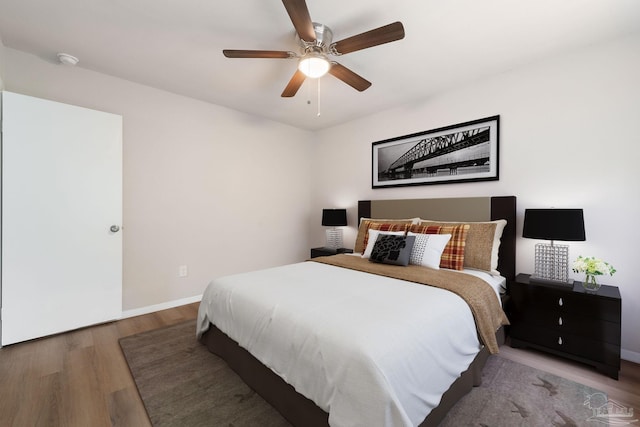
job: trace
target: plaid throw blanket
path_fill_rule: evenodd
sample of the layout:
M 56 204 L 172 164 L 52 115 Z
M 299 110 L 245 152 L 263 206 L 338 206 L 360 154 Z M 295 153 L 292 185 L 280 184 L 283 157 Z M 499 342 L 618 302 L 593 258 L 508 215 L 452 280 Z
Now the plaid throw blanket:
M 312 258 L 312 261 L 399 279 L 436 287 L 448 290 L 455 293 L 465 300 L 471 309 L 476 322 L 476 326 L 481 341 L 489 350 L 492 355 L 498 353 L 498 345 L 495 333 L 503 324 L 508 326 L 509 322 L 496 297 L 494 290 L 480 278 L 451 270 L 436 270 L 414 265 L 405 266 L 396 266 L 371 262 L 367 259 L 355 256 L 341 254 L 332 256 Z

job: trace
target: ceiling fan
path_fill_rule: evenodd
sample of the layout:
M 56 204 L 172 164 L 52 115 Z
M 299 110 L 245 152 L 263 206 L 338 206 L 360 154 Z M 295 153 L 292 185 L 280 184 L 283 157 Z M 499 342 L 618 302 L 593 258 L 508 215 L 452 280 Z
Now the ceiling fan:
M 333 34 L 330 28 L 322 24 L 312 22 L 305 0 L 282 0 L 298 36 L 300 45 L 300 55 L 290 51 L 256 50 L 236 50 L 224 49 L 223 54 L 229 58 L 269 58 L 284 59 L 299 58 L 298 68 L 282 93 L 281 97 L 293 97 L 301 86 L 307 77 L 312 78 L 318 78 L 328 73 L 334 76 L 359 91 L 363 91 L 370 87 L 371 83 L 351 70 L 328 58 L 329 55 L 337 56 L 399 40 L 404 38 L 404 28 L 401 22 L 396 22 L 332 43 Z

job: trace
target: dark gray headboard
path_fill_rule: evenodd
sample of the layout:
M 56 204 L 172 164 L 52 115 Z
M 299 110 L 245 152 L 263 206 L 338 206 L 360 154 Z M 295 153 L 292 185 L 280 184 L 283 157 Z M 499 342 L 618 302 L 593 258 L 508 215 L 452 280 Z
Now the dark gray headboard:
M 516 196 L 499 196 L 497 197 L 443 198 L 433 199 L 374 200 L 358 201 L 358 218 L 383 218 L 387 219 L 419 217 L 425 219 L 447 221 L 487 221 L 501 219 L 507 220 L 507 224 L 503 232 L 499 253 L 498 271 L 506 278 L 511 281 L 515 276 L 516 250 Z

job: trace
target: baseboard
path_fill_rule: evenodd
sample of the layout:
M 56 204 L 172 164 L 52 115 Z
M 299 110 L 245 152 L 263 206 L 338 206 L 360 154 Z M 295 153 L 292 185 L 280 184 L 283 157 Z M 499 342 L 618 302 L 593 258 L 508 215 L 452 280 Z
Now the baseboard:
M 633 362 L 637 364 L 640 364 L 640 353 L 631 351 L 629 350 L 621 349 L 621 359 L 622 359 Z
M 144 307 L 128 310 L 122 311 L 122 319 L 138 316 L 172 308 L 197 302 L 201 301 L 203 295 L 197 295 L 195 296 L 181 299 L 167 302 Z

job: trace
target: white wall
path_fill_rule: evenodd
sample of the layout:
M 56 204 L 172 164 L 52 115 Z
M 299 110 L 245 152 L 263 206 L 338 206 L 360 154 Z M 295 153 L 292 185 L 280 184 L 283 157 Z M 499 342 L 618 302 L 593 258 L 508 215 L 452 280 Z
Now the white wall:
M 123 309 L 131 310 L 200 295 L 211 279 L 226 274 L 300 261 L 308 257 L 309 245 L 308 237 L 311 133 L 220 107 L 79 68 L 59 65 L 16 50 L 4 48 L 5 90 L 123 115 L 124 136 L 123 201 Z M 179 265 L 188 265 L 188 278 L 178 278 Z
M 311 228 L 312 244 L 320 245 L 325 241 L 319 217 L 322 207 L 347 207 L 351 226 L 345 232 L 345 244 L 353 245 L 356 232 L 357 200 L 364 199 L 446 197 L 496 195 L 516 195 L 518 199 L 518 235 L 521 235 L 524 208 L 575 207 L 584 209 L 587 241 L 569 244 L 572 260 L 580 254 L 601 257 L 614 265 L 619 272 L 603 281 L 620 287 L 623 304 L 622 345 L 624 358 L 640 361 L 640 337 L 637 327 L 640 323 L 640 287 L 634 270 L 638 256 L 640 201 L 638 189 L 640 144 L 638 125 L 640 117 L 640 36 L 634 36 L 554 58 L 443 93 L 421 102 L 388 111 L 318 133 L 312 156 L 314 169 Z M 496 182 L 439 185 L 399 188 L 371 189 L 371 142 L 500 114 L 500 179 Z M 517 272 L 533 272 L 533 248 L 536 241 L 518 238 Z

